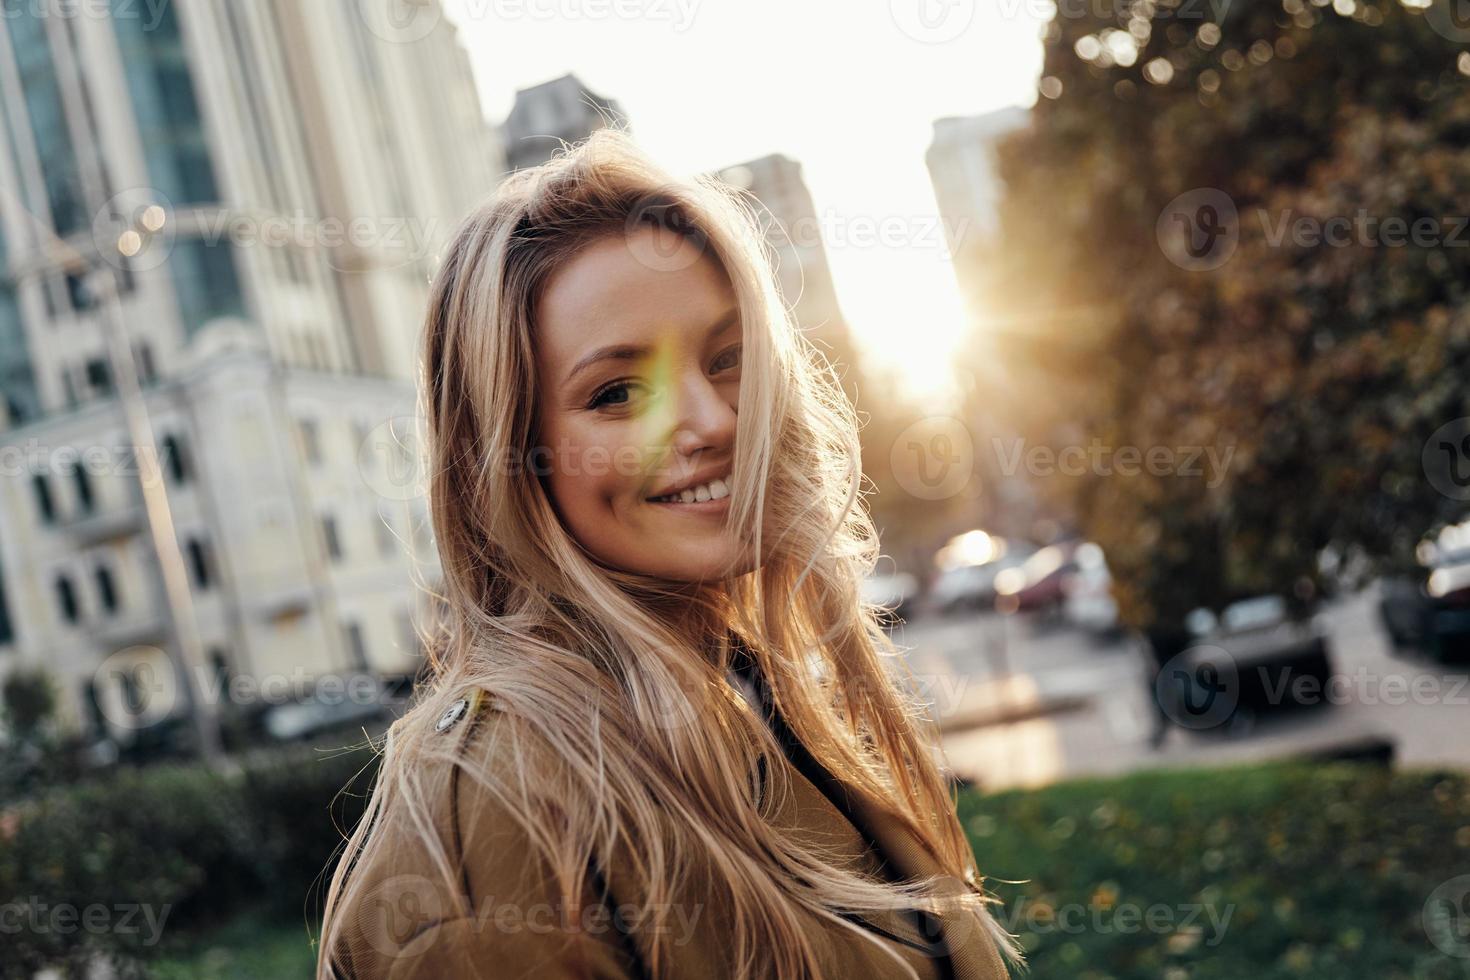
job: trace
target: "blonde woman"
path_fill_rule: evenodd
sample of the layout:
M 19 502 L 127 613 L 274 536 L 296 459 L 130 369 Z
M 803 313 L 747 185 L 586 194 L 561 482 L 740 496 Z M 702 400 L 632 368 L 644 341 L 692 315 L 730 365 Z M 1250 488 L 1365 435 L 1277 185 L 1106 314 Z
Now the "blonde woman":
M 389 732 L 366 815 L 349 840 L 327 894 L 319 967 L 320 978 L 1004 978 L 1010 939 L 996 924 L 932 751 L 923 713 L 895 678 L 895 653 L 857 589 L 877 555 L 873 528 L 862 507 L 856 421 L 828 369 L 790 322 L 749 209 L 714 181 L 672 182 L 618 133 L 604 131 L 542 167 L 513 175 L 455 234 L 433 286 L 422 351 L 431 507 L 449 622 L 431 655 L 432 687 Z

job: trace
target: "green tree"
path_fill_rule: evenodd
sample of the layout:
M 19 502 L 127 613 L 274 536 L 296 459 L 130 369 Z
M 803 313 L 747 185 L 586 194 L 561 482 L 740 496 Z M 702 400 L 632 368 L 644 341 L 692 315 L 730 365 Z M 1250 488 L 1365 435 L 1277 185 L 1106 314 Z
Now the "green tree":
M 1043 491 L 1067 500 L 1082 527 L 1109 554 L 1125 619 L 1142 629 L 1173 629 L 1189 609 L 1269 590 L 1308 600 L 1334 584 L 1323 553 L 1352 557 L 1367 568 L 1406 564 L 1422 534 L 1467 508 L 1431 480 L 1423 454 L 1431 433 L 1470 413 L 1469 230 L 1463 228 L 1470 188 L 1470 53 L 1447 37 L 1441 11 L 1341 0 L 1334 6 L 1295 0 L 1096 0 L 1070 6 L 1047 28 L 1045 69 L 1031 125 L 1001 148 L 1003 247 L 986 273 L 998 316 L 988 328 L 1005 364 L 1006 401 L 1020 430 L 1057 448 L 1087 443 L 1169 452 L 1172 470 L 1124 475 L 1097 472 L 1047 481 Z M 1187 448 L 1213 449 L 1223 472 L 1186 473 Z

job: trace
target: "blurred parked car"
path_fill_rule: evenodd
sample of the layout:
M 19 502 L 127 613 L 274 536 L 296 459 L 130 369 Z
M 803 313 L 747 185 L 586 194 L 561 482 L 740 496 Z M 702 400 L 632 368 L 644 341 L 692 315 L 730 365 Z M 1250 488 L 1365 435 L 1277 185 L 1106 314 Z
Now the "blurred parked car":
M 282 741 L 300 740 L 341 729 L 359 728 L 363 725 L 387 720 L 387 697 L 375 680 L 366 680 L 364 684 L 351 690 L 307 696 L 301 699 L 271 706 L 264 711 L 261 724 L 264 730 L 271 738 Z
M 1232 692 L 1235 721 L 1252 718 L 1272 709 L 1297 704 L 1330 704 L 1326 694 L 1334 670 L 1326 633 L 1315 618 L 1293 616 L 1284 597 L 1270 595 L 1241 600 L 1226 607 L 1217 619 L 1209 610 L 1195 610 L 1187 623 L 1197 642 L 1181 655 L 1194 676 L 1211 678 L 1217 689 Z
M 1434 542 L 1421 546 L 1421 554 L 1425 567 L 1421 577 L 1388 579 L 1383 582 L 1379 606 L 1380 617 L 1394 647 L 1401 650 L 1417 649 L 1439 660 L 1461 659 L 1470 656 L 1470 547 L 1464 546 L 1465 533 L 1460 532 L 1467 524 L 1448 529 Z
M 1085 542 L 1077 547 L 1073 560 L 1074 569 L 1062 580 L 1064 618 L 1072 625 L 1097 637 L 1110 637 L 1117 633 L 1119 628 L 1117 603 L 1111 592 L 1112 578 L 1101 547 L 1095 543 Z
M 1035 612 L 1045 614 L 1059 614 L 1065 598 L 1063 584 L 1066 577 L 1076 569 L 1075 561 L 1076 541 L 1046 546 L 1037 551 L 1018 567 L 1005 569 L 996 574 L 994 584 L 997 608 L 1004 612 Z
M 882 616 L 889 624 L 906 619 L 910 616 L 919 593 L 919 583 L 914 575 L 901 573 L 873 573 L 864 580 L 861 587 L 862 598 L 864 602 L 880 606 L 887 610 Z
M 996 593 L 995 586 L 997 575 L 1009 569 L 1015 569 L 1024 564 L 1030 553 L 1023 548 L 1013 548 L 997 558 L 986 563 L 963 565 L 948 569 L 939 576 L 930 590 L 929 601 L 932 608 L 939 613 L 946 614 L 969 610 L 989 610 L 994 608 Z

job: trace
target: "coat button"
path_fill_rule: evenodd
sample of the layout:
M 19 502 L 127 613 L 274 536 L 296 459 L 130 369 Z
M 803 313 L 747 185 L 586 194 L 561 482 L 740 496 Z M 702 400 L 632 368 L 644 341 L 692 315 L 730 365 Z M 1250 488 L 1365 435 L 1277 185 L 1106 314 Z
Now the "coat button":
M 452 704 L 444 713 L 436 724 L 436 732 L 442 733 L 450 728 L 462 718 L 467 710 L 469 703 L 467 699 L 460 699 Z

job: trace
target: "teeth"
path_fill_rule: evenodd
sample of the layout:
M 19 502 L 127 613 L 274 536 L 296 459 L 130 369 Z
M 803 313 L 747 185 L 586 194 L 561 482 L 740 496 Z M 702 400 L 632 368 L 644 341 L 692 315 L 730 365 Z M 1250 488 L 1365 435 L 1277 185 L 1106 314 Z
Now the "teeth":
M 654 502 L 675 502 L 690 503 L 724 499 L 730 495 L 730 489 L 727 483 L 722 479 L 718 478 L 700 486 L 685 489 L 676 494 L 672 494 L 659 497 L 651 498 Z

